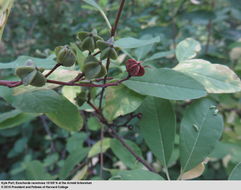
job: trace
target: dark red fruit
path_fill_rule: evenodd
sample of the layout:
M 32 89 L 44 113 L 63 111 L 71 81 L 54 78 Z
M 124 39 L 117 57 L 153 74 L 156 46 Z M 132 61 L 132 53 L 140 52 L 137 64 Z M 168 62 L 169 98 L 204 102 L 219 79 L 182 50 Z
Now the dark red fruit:
M 126 65 L 126 69 L 130 76 L 143 76 L 145 73 L 144 67 L 141 64 L 141 62 L 139 62 L 133 59 L 129 59 L 128 61 L 127 59 Z

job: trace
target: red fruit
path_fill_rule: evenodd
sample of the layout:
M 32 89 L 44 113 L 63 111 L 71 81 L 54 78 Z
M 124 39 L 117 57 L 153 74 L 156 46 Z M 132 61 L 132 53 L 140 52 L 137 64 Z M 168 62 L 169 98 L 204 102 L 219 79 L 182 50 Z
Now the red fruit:
M 133 59 L 129 59 L 128 61 L 127 59 L 126 65 L 126 69 L 130 76 L 143 76 L 145 73 L 144 67 L 140 64 L 142 62 L 139 62 Z

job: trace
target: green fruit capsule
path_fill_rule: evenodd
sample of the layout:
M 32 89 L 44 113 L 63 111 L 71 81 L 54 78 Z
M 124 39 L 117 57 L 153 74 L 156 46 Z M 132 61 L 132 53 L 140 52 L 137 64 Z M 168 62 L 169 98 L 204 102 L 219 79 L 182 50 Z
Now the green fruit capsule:
M 94 35 L 94 39 L 96 43 L 98 40 L 103 40 L 103 38 L 97 35 Z
M 90 55 L 85 59 L 84 64 L 95 63 L 99 63 L 98 59 L 94 56 Z
M 84 39 L 82 43 L 81 49 L 83 50 L 87 50 L 91 52 L 93 52 L 94 51 L 96 47 L 95 42 L 93 37 L 88 37 Z
M 21 79 L 22 79 L 27 75 L 35 70 L 35 68 L 31 66 L 22 66 L 24 67 L 20 67 L 16 68 L 16 72 L 15 72 L 17 76 Z
M 109 58 L 114 60 L 118 58 L 118 55 L 115 49 L 116 48 L 112 48 L 110 49 Z
M 101 71 L 101 64 L 99 63 L 87 63 L 89 64 L 84 65 L 83 72 L 84 73 L 86 78 L 90 80 L 96 78 L 96 77 Z
M 90 33 L 88 32 L 81 31 L 83 32 L 79 32 L 77 35 L 77 37 L 78 39 L 83 41 L 84 39 L 88 37 Z
M 36 69 L 38 70 L 38 71 L 42 73 L 46 70 L 45 69 L 41 67 Z
M 101 50 L 101 55 L 100 56 L 101 60 L 103 60 L 109 57 L 110 49 L 110 47 L 105 48 L 102 52 Z
M 32 84 L 31 83 L 34 79 L 37 74 L 37 72 L 39 71 L 35 70 L 33 71 L 22 78 L 22 81 L 25 86 Z
M 65 47 L 63 46 L 57 46 L 54 51 L 57 57 L 60 51 L 61 50 Z
M 37 87 L 41 87 L 45 85 L 47 81 L 47 80 L 43 74 L 40 72 L 38 70 L 35 76 L 31 82 L 30 81 L 30 85 Z
M 115 48 L 112 47 L 108 47 L 102 51 L 101 54 L 100 58 L 103 60 L 107 58 L 113 59 L 117 59 L 118 55 L 115 49 Z
M 106 67 L 105 66 L 101 64 L 101 69 L 99 73 L 96 77 L 96 78 L 100 78 L 105 76 L 107 73 Z
M 102 40 L 98 40 L 96 43 L 97 47 L 102 51 L 110 46 L 110 44 Z
M 69 48 L 65 46 L 66 47 L 64 47 L 60 50 L 58 51 L 57 58 L 57 62 L 66 67 L 69 67 L 75 64 L 76 60 L 76 58 L 74 52 Z

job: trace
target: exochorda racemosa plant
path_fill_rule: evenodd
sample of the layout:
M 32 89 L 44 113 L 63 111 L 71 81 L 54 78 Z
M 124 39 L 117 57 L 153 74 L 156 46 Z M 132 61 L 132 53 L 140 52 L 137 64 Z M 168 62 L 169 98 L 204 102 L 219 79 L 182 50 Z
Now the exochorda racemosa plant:
M 86 115 L 82 111 L 91 113 L 92 118 L 103 125 L 99 130 L 100 140 L 90 150 L 83 147 L 77 159 L 72 164 L 70 168 L 63 167 L 55 178 L 46 173 L 46 178 L 55 179 L 68 179 L 74 166 L 85 159 L 90 159 L 99 154 L 100 170 L 100 176 L 103 177 L 105 151 L 110 148 L 118 159 L 119 159 L 131 170 L 112 172 L 112 179 L 148 179 L 163 180 L 162 172 L 166 173 L 166 180 L 175 179 L 169 172 L 170 163 L 172 159 L 175 140 L 178 135 L 176 131 L 176 116 L 173 107 L 176 101 L 187 101 L 189 105 L 181 121 L 178 146 L 179 146 L 181 170 L 178 179 L 190 179 L 198 177 L 202 174 L 205 168 L 204 163 L 221 137 L 223 128 L 223 120 L 213 99 L 207 94 L 233 93 L 241 91 L 241 82 L 235 73 L 226 66 L 195 58 L 201 50 L 201 44 L 192 38 L 187 38 L 179 43 L 174 51 L 169 51 L 156 54 L 141 61 L 134 59 L 128 49 L 141 48 L 160 41 L 159 36 L 146 40 L 140 40 L 128 37 L 116 40 L 116 34 L 118 26 L 125 4 L 125 0 L 121 0 L 120 5 L 112 27 L 103 10 L 92 0 L 84 0 L 84 2 L 98 9 L 104 18 L 110 31 L 109 39 L 104 39 L 94 30 L 89 32 L 83 31 L 79 32 L 75 42 L 67 45 L 56 47 L 53 56 L 47 59 L 43 60 L 37 58 L 23 59 L 11 65 L 5 64 L 5 68 L 16 68 L 16 75 L 21 79 L 17 81 L 0 80 L 0 95 L 17 110 L 23 113 L 31 113 L 31 118 L 44 114 L 56 125 L 70 131 L 79 131 L 83 128 Z M 123 138 L 119 130 L 123 127 L 131 130 L 133 120 L 137 120 L 136 124 L 139 128 L 139 133 L 144 139 L 150 151 L 159 161 L 162 168 L 161 172 L 156 171 L 152 164 L 146 161 L 137 145 L 131 141 Z M 179 63 L 173 68 L 158 68 L 148 65 L 148 61 L 175 54 Z M 58 90 L 67 86 L 75 90 L 74 97 L 68 98 L 59 94 Z M 110 76 L 111 65 L 119 62 L 124 63 L 118 66 L 122 72 L 116 76 Z M 119 59 L 121 53 L 128 57 L 123 60 Z M 66 67 L 71 68 L 68 70 L 62 69 Z M 120 118 L 125 122 L 119 123 Z M 55 72 L 59 75 L 54 76 Z

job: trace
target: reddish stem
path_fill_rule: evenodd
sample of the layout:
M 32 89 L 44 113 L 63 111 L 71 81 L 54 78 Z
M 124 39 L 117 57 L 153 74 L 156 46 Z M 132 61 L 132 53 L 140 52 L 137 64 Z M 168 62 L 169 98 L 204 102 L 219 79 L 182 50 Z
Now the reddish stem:
M 103 88 L 111 86 L 117 86 L 123 82 L 129 79 L 131 77 L 129 76 L 121 80 L 115 82 L 102 84 L 85 83 L 78 83 L 66 82 L 51 80 L 47 80 L 48 83 L 59 84 L 59 85 L 68 86 L 77 86 L 92 87 L 101 87 Z

